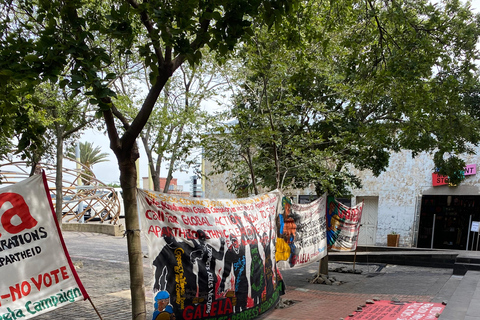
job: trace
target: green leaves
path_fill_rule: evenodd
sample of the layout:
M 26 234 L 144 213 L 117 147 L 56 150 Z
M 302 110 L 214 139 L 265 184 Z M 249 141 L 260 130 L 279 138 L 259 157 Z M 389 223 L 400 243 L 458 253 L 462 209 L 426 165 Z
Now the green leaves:
M 239 84 L 242 90 L 234 98 L 234 107 L 231 114 L 238 122 L 229 126 L 219 140 L 227 139 L 233 142 L 225 147 L 235 149 L 238 155 L 229 159 L 216 152 L 211 159 L 218 161 L 217 170 L 233 169 L 232 190 L 240 185 L 252 186 L 256 183 L 270 189 L 282 186 L 307 187 L 314 184 L 319 192 L 329 191 L 337 194 L 359 185 L 359 181 L 346 168 L 368 169 L 378 176 L 388 165 L 390 152 L 409 148 L 414 154 L 439 150 L 440 154 L 459 154 L 472 151 L 471 144 L 476 145 L 480 142 L 478 114 L 472 119 L 472 105 L 478 102 L 478 78 L 475 65 L 477 54 L 475 47 L 479 36 L 478 18 L 458 1 L 446 1 L 434 7 L 425 1 L 404 0 L 399 2 L 371 1 L 309 1 L 296 8 L 296 16 L 281 20 L 281 28 L 273 29 L 257 27 L 254 36 L 239 50 L 245 69 L 239 69 L 244 78 Z M 454 174 L 462 162 L 452 160 L 441 162 L 443 168 Z M 271 2 L 264 3 L 266 13 L 273 8 Z M 227 165 L 230 160 L 236 165 Z

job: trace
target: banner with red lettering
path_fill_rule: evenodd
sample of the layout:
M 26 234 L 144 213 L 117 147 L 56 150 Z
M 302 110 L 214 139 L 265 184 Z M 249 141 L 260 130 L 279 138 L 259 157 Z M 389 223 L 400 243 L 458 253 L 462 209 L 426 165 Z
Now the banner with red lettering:
M 308 204 L 294 204 L 287 196 L 282 198 L 282 208 L 277 217 L 277 233 L 276 252 L 275 256 L 280 269 L 284 269 L 302 266 L 318 261 L 327 254 L 326 227 L 326 195 L 325 195 Z
M 69 257 L 58 226 L 48 188 L 44 174 L 34 176 L 16 184 L 0 189 L 0 319 L 24 319 L 31 318 L 77 301 L 87 299 L 88 295 L 80 281 Z
M 443 311 L 445 307 L 442 303 L 422 302 L 397 302 L 382 300 L 380 301 L 375 301 L 375 303 L 366 305 L 361 312 L 355 313 L 351 319 L 359 320 L 363 319 L 364 320 L 436 320 Z
M 348 207 L 339 202 L 332 197 L 328 197 L 327 216 L 327 240 L 329 249 L 337 251 L 353 251 L 356 249 L 360 227 L 360 226 L 362 212 L 364 201 L 353 207 Z
M 138 189 L 137 198 L 143 233 L 147 237 L 150 258 L 154 267 L 154 319 L 182 319 L 186 320 L 213 319 L 253 319 L 275 306 L 284 290 L 283 282 L 275 261 L 275 219 L 278 203 L 281 198 L 280 193 L 276 191 L 244 199 L 219 199 L 187 198 Z

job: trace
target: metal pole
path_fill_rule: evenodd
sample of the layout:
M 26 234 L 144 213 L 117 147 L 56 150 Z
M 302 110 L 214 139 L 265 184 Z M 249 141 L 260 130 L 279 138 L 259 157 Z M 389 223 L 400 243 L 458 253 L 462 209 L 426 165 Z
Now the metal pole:
M 355 249 L 353 264 L 353 272 L 355 273 L 356 256 L 357 254 L 357 246 Z
M 76 168 L 78 172 L 79 175 L 77 183 L 77 186 L 82 186 L 83 184 L 82 178 L 81 176 L 81 172 L 80 157 L 81 159 L 80 150 L 80 143 L 78 140 L 76 146 L 75 150 L 75 154 L 77 163 L 76 164 Z M 83 210 L 84 206 L 82 201 L 81 200 L 78 204 L 77 210 L 77 214 L 79 214 L 84 211 Z M 84 215 L 82 215 L 80 219 L 80 220 L 77 221 L 80 223 L 84 223 Z M 75 191 L 78 192 L 78 189 Z
M 477 247 L 476 251 L 478 251 L 478 240 L 480 236 L 480 234 L 478 231 L 477 233 Z
M 436 214 L 434 214 L 432 228 L 432 234 L 431 245 L 431 249 L 433 249 L 434 240 L 435 226 Z
M 474 238 L 475 231 L 472 238 L 471 251 L 473 251 L 473 247 L 475 242 L 475 236 Z
M 472 221 L 472 215 L 470 215 L 469 220 L 469 227 L 467 235 L 467 238 L 466 251 L 468 251 L 469 238 L 470 236 Z

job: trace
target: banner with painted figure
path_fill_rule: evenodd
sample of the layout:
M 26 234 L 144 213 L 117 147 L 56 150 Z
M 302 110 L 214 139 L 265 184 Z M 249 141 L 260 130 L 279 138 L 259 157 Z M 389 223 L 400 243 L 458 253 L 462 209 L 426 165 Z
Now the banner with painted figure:
M 0 319 L 28 319 L 80 300 L 86 300 L 88 296 L 77 274 L 69 257 L 56 219 L 44 174 L 33 176 L 21 182 L 0 189 Z
M 328 202 L 327 209 L 327 236 L 328 248 L 335 251 L 355 251 L 357 245 L 363 206 L 364 202 L 361 203 L 353 207 L 348 207 L 338 201 L 333 197 L 329 196 L 327 202 Z
M 319 260 L 326 255 L 327 251 L 326 230 L 326 220 L 325 216 L 326 208 L 326 195 L 325 195 L 308 204 L 295 204 L 287 197 L 282 197 L 282 205 L 277 218 L 277 227 L 276 258 L 279 269 L 285 269 L 302 266 Z
M 275 261 L 275 218 L 278 204 L 281 197 L 277 191 L 249 198 L 239 199 L 221 199 L 215 200 L 196 198 L 188 198 L 142 190 L 138 190 L 137 198 L 143 233 L 147 237 L 150 258 L 154 267 L 154 309 L 153 320 L 166 319 L 182 319 L 186 320 L 209 319 L 252 319 L 275 306 L 284 290 L 283 282 Z

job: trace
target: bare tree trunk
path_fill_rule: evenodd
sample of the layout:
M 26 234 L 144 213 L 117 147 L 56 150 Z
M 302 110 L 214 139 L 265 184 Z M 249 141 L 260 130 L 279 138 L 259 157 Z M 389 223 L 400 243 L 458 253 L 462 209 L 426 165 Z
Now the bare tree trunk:
M 142 134 L 140 135 L 143 143 L 148 160 L 148 168 L 149 168 L 153 184 L 154 190 L 155 191 L 160 191 L 159 172 L 158 168 L 161 163 L 161 155 L 156 155 L 160 158 L 157 161 L 157 166 L 155 166 L 153 159 L 152 151 L 148 143 L 148 135 L 146 136 Z
M 145 290 L 144 282 L 143 259 L 143 254 L 141 246 L 140 227 L 137 210 L 136 189 L 137 176 L 135 160 L 128 156 L 123 159 L 119 159 L 120 175 L 120 182 L 123 192 L 125 212 L 125 218 L 127 242 L 129 260 L 130 280 L 130 285 L 132 304 L 132 319 L 137 320 L 142 320 L 146 319 Z
M 248 160 L 247 160 L 250 171 L 250 175 L 252 180 L 252 183 L 255 195 L 257 195 L 259 194 L 258 189 L 256 183 L 256 178 L 255 174 L 251 157 L 250 148 L 251 147 L 247 146 L 247 156 Z
M 182 124 L 177 134 L 177 135 L 172 154 L 170 161 L 168 173 L 166 181 L 164 188 L 164 193 L 168 193 L 170 183 L 172 179 L 173 175 L 173 169 L 176 157 L 177 157 L 177 150 L 181 139 L 183 135 L 184 125 L 185 124 Z

